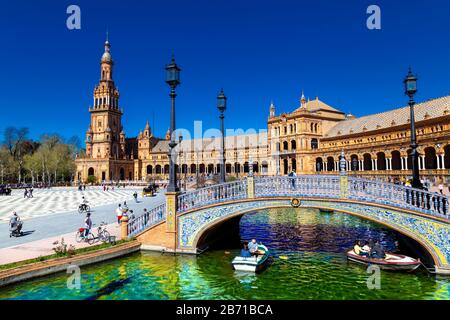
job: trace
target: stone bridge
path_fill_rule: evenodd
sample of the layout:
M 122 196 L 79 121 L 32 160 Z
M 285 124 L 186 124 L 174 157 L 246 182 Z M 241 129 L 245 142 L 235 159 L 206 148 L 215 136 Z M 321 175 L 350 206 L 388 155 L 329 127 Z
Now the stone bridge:
M 432 257 L 436 274 L 450 274 L 450 232 L 449 201 L 448 197 L 438 194 L 394 184 L 362 179 L 343 174 L 338 176 L 314 175 L 291 177 L 256 177 L 250 176 L 243 180 L 212 186 L 185 193 L 167 193 L 165 203 L 130 222 L 124 221 L 122 225 L 123 236 L 136 237 L 143 245 L 143 249 L 195 254 L 201 252 L 199 242 L 206 233 L 214 232 L 216 226 L 248 213 L 271 208 L 288 208 L 292 207 L 311 208 L 341 212 L 370 220 L 397 231 L 414 240 L 424 248 Z

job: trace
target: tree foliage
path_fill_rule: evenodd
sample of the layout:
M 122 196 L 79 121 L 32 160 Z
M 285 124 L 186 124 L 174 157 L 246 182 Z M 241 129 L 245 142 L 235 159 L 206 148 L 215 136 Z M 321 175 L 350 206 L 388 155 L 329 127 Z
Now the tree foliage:
M 38 141 L 34 141 L 28 138 L 28 128 L 19 128 L 10 127 L 4 130 L 3 143 L 0 148 L 0 183 L 19 183 L 28 182 L 35 183 L 39 182 L 49 184 L 56 183 L 62 181 L 72 181 L 75 170 L 75 164 L 74 162 L 76 153 L 80 151 L 80 142 L 76 137 L 72 138 L 65 142 L 63 138 L 56 134 L 48 135 L 43 135 Z

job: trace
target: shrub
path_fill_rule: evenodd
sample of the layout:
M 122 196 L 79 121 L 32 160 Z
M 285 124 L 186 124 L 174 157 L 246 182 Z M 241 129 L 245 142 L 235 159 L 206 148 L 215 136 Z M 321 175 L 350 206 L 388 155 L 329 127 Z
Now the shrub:
M 61 240 L 61 242 L 57 241 L 53 243 L 55 246 L 53 249 L 57 256 L 71 256 L 75 254 L 75 247 L 72 245 L 68 246 L 65 242 L 63 237 Z
M 97 182 L 97 178 L 94 176 L 88 176 L 87 181 L 86 179 L 86 183 L 91 184 L 95 184 Z

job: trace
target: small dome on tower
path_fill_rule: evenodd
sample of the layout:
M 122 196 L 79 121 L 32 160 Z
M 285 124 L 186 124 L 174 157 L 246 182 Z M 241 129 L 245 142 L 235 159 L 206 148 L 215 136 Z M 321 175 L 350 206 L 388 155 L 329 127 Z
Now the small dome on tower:
M 105 51 L 102 57 L 101 62 L 106 62 L 111 63 L 112 61 L 112 57 L 110 51 L 111 46 L 109 41 L 108 38 L 105 42 Z
M 170 130 L 169 128 L 166 134 L 165 139 L 166 140 L 168 141 L 171 140 L 171 135 Z

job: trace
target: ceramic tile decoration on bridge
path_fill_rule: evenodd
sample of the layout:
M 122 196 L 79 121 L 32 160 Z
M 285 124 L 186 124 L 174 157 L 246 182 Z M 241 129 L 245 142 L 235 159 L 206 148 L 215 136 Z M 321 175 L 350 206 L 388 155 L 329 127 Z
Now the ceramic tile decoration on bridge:
M 419 242 L 431 255 L 435 264 L 435 272 L 442 274 L 450 274 L 450 239 L 449 198 L 443 195 L 400 185 L 352 177 L 342 174 L 338 176 L 322 175 L 254 177 L 250 175 L 246 179 L 228 183 L 216 185 L 177 195 L 175 203 L 168 201 L 145 218 L 139 217 L 128 229 L 128 236 L 135 236 L 146 245 L 157 247 L 163 250 L 181 253 L 198 253 L 197 242 L 205 231 L 220 223 L 249 212 L 265 209 L 290 206 L 293 198 L 299 199 L 302 207 L 325 208 L 359 216 L 382 224 L 400 232 Z M 164 219 L 169 210 L 168 206 L 172 206 L 172 212 L 176 212 L 175 222 L 169 226 Z M 152 232 L 154 236 L 148 237 Z

